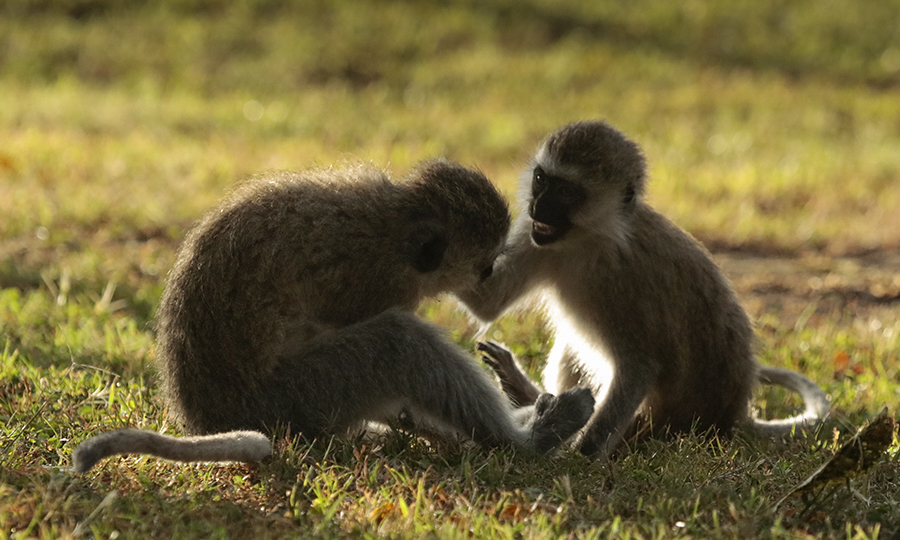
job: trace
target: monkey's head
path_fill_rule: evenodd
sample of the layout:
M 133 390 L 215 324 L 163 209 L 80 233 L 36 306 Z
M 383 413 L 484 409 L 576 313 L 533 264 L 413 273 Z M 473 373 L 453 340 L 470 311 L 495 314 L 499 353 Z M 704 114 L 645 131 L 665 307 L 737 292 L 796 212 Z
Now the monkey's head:
M 537 246 L 547 246 L 574 234 L 576 229 L 591 234 L 602 234 L 615 239 L 621 238 L 640 197 L 643 193 L 645 182 L 645 162 L 638 146 L 603 121 L 583 121 L 567 125 L 552 133 L 541 146 L 523 180 L 527 190 L 528 211 L 533 223 L 531 238 Z
M 404 213 L 413 224 L 406 248 L 411 265 L 423 276 L 423 288 L 426 295 L 464 290 L 490 275 L 494 260 L 502 249 L 511 222 L 507 202 L 486 177 L 478 172 L 446 160 L 439 159 L 424 162 L 410 173 L 410 192 Z

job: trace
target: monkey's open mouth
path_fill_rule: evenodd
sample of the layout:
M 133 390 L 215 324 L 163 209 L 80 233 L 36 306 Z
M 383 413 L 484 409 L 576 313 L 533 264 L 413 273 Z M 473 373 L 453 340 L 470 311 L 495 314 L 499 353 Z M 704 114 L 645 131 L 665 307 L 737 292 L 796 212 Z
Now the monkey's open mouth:
M 568 227 L 557 227 L 541 222 L 534 220 L 532 230 L 532 239 L 536 245 L 540 246 L 552 243 L 561 237 Z

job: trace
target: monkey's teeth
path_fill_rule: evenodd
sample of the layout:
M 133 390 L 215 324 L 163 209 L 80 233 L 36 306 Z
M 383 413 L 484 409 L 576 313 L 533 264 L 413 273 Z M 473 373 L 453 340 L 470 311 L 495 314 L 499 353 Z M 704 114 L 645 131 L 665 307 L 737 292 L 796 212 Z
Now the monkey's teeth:
M 537 221 L 533 221 L 533 231 L 539 234 L 544 235 L 553 235 L 557 229 L 554 227 Z

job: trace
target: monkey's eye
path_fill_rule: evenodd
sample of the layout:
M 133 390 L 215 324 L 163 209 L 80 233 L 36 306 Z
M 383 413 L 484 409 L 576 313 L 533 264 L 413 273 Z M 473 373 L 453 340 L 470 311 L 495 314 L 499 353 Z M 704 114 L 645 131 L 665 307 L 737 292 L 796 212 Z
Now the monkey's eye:
M 540 168 L 535 168 L 533 175 L 533 190 L 537 192 L 543 191 L 547 184 L 547 179 L 544 173 Z
M 480 274 L 480 279 L 481 281 L 485 281 L 487 279 L 492 275 L 493 271 L 493 263 L 482 270 Z

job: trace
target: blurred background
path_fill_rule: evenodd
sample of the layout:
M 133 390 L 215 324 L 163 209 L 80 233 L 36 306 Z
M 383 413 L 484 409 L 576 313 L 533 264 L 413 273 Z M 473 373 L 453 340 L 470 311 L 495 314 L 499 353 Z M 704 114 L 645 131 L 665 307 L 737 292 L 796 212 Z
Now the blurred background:
M 419 160 L 441 155 L 481 169 L 512 197 L 518 175 L 543 136 L 566 122 L 603 117 L 643 146 L 650 166 L 649 202 L 712 248 L 752 314 L 780 328 L 827 312 L 868 329 L 871 307 L 880 321 L 893 321 L 900 292 L 900 0 L 635 0 L 630 2 L 563 0 L 301 0 L 4 0 L 0 12 L 0 285 L 62 299 L 67 289 L 135 319 L 142 341 L 176 250 L 187 228 L 235 182 L 264 170 L 305 168 L 363 159 L 402 175 Z M 28 316 L 5 307 L 13 348 L 31 344 L 63 362 L 73 353 L 44 343 L 53 318 L 36 308 L 33 331 L 18 328 Z M 541 351 L 549 337 L 524 324 L 519 338 Z M 125 357 L 145 358 L 123 346 Z
M 0 237 L 60 243 L 86 229 L 138 230 L 145 235 L 177 236 L 236 179 L 267 169 L 305 167 L 362 158 L 401 174 L 419 159 L 441 155 L 479 167 L 511 194 L 519 171 L 542 137 L 563 123 L 582 118 L 605 118 L 643 146 L 651 167 L 650 200 L 670 217 L 709 243 L 843 254 L 900 245 L 900 2 L 893 0 L 711 0 L 707 1 L 451 0 L 236 0 L 3 0 L 0 10 Z

